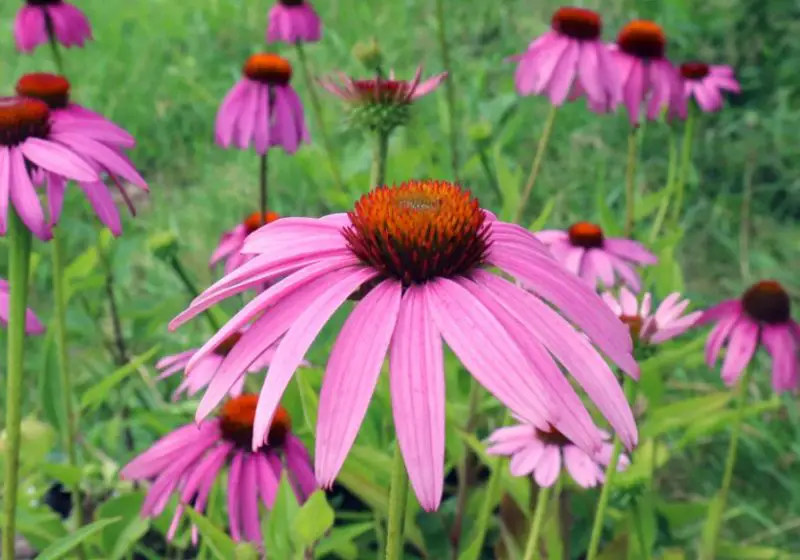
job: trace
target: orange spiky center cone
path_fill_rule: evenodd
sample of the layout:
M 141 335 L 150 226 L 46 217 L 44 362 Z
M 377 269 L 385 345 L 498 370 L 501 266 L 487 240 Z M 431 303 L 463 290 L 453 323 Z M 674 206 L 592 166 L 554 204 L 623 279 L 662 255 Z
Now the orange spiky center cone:
M 280 218 L 280 216 L 275 212 L 269 211 L 263 214 L 257 211 L 252 213 L 246 217 L 243 223 L 246 233 L 249 235 L 263 226 L 272 222 Z
M 581 40 L 596 40 L 600 38 L 602 31 L 602 20 L 599 14 L 595 11 L 577 7 L 562 7 L 556 11 L 552 17 L 551 24 L 552 29 L 571 38 Z
M 603 231 L 598 225 L 587 222 L 577 222 L 568 228 L 568 236 L 570 244 L 577 247 L 582 247 L 587 249 L 602 248 L 604 243 L 604 236 Z
M 22 76 L 18 81 L 16 85 L 16 91 L 19 96 L 37 99 L 47 104 L 50 109 L 61 109 L 66 108 L 69 102 L 70 84 L 66 78 L 60 75 L 48 73 L 30 73 Z
M 30 138 L 45 138 L 49 132 L 49 118 L 50 112 L 46 103 L 36 99 L 16 97 L 0 98 L 0 145 L 10 147 L 15 146 Z
M 249 57 L 244 66 L 242 71 L 244 76 L 251 80 L 262 83 L 267 85 L 280 86 L 288 84 L 292 76 L 292 67 L 288 60 L 276 54 L 268 53 L 258 53 Z
M 220 429 L 224 438 L 241 448 L 250 450 L 252 445 L 253 429 L 258 401 L 258 394 L 245 393 L 237 397 L 232 398 L 223 405 L 219 415 Z M 291 419 L 285 408 L 279 406 L 273 418 L 268 438 L 268 446 L 282 446 L 291 431 Z
M 622 51 L 630 55 L 645 59 L 663 58 L 666 47 L 666 37 L 661 27 L 657 24 L 651 21 L 645 20 L 636 20 L 627 24 L 620 32 L 617 39 L 617 44 Z

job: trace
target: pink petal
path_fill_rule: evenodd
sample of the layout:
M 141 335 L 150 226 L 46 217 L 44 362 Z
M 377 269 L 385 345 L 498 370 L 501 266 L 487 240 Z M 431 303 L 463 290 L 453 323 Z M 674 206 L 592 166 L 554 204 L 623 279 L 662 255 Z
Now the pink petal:
M 658 260 L 656 256 L 639 243 L 628 239 L 620 238 L 613 238 L 604 240 L 604 249 L 612 253 L 621 258 L 640 264 L 652 265 L 657 264 Z
M 90 164 L 70 149 L 53 142 L 37 138 L 27 138 L 18 148 L 26 158 L 41 168 L 59 175 L 67 179 L 90 182 L 100 180 L 97 174 Z
M 736 382 L 752 358 L 757 347 L 759 327 L 757 323 L 743 315 L 733 328 L 730 338 L 725 359 L 722 366 L 721 374 L 723 381 L 730 385 Z
M 230 533 L 233 540 L 238 542 L 242 540 L 241 529 L 241 512 L 240 507 L 241 493 L 241 484 L 244 456 L 244 452 L 238 451 L 233 456 L 228 475 L 228 480 L 227 501 Z
M 37 193 L 30 179 L 22 152 L 16 149 L 11 149 L 9 155 L 10 176 L 11 180 L 10 199 L 19 217 L 35 236 L 43 240 L 48 240 L 53 236 L 47 224 Z
M 723 316 L 711 331 L 706 342 L 705 349 L 705 357 L 706 363 L 709 368 L 714 367 L 722 347 L 737 322 L 741 316 L 741 312 L 732 312 Z
M 798 387 L 798 349 L 800 345 L 795 339 L 789 327 L 785 325 L 764 325 L 762 332 L 762 340 L 773 359 L 772 376 L 773 389 L 777 392 L 788 391 Z
M 556 481 L 561 470 L 561 453 L 559 447 L 551 445 L 546 445 L 540 457 L 534 472 L 534 479 L 539 487 L 551 487 Z

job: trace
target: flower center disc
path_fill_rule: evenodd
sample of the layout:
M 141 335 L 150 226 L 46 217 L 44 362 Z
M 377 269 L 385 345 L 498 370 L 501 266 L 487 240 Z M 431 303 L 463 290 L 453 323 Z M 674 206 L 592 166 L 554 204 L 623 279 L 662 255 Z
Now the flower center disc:
M 586 9 L 574 7 L 562 7 L 556 11 L 552 18 L 551 23 L 552 29 L 562 34 L 575 39 L 582 40 L 598 40 L 602 31 L 602 21 L 600 15 L 596 12 Z
M 214 349 L 214 353 L 221 356 L 227 356 L 233 348 L 238 342 L 241 338 L 243 334 L 236 332 L 229 336 L 224 340 Z
M 635 316 L 623 315 L 619 317 L 621 321 L 628 326 L 631 335 L 632 341 L 637 342 L 640 336 L 643 324 L 643 320 L 639 315 Z
M 15 97 L 1 97 L 0 102 L 0 146 L 14 146 L 32 137 L 46 137 L 49 131 L 49 109 L 46 103 L 35 99 Z
M 539 440 L 546 444 L 562 447 L 573 443 L 559 431 L 552 427 L 547 431 L 536 429 L 536 433 Z
M 682 77 L 687 80 L 701 80 L 707 76 L 710 70 L 707 64 L 700 62 L 688 62 L 680 65 L 679 71 Z
M 45 6 L 58 5 L 62 3 L 62 0 L 26 0 L 26 4 L 34 6 Z
M 401 103 L 407 103 L 409 100 L 410 86 L 407 81 L 393 80 L 369 79 L 363 80 L 353 80 L 352 84 L 362 101 L 368 103 L 382 103 L 386 104 Z
M 285 59 L 279 55 L 268 53 L 259 53 L 249 57 L 243 68 L 243 73 L 248 79 L 269 85 L 285 85 L 289 83 L 292 75 L 292 69 L 290 63 Z
M 392 187 L 382 186 L 361 197 L 349 215 L 352 224 L 342 230 L 350 248 L 361 261 L 377 270 L 385 277 L 398 279 L 406 286 L 415 283 L 423 283 L 433 278 L 463 275 L 482 264 L 489 246 L 489 226 L 478 202 L 469 191 L 449 182 L 430 180 L 419 181 L 413 180 Z
M 50 109 L 62 109 L 66 107 L 69 102 L 70 83 L 67 79 L 59 75 L 47 73 L 31 73 L 22 76 L 16 84 L 16 90 L 17 94 L 23 97 L 27 97 L 37 99 L 47 104 Z
M 617 39 L 617 44 L 623 52 L 636 57 L 650 59 L 663 57 L 666 46 L 666 37 L 661 27 L 652 21 L 644 20 L 635 20 L 626 25 L 620 32 Z
M 258 400 L 258 395 L 245 393 L 228 401 L 224 404 L 220 413 L 220 428 L 224 438 L 242 448 L 251 449 L 255 416 Z M 291 429 L 291 420 L 288 413 L 283 407 L 279 405 L 272 422 L 268 439 L 268 446 L 281 446 L 284 442 Z
M 276 220 L 280 217 L 276 212 L 269 211 L 264 214 L 260 212 L 254 212 L 245 219 L 243 223 L 245 230 L 248 235 L 259 229 L 259 228 Z
M 587 222 L 579 222 L 572 225 L 568 230 L 569 241 L 573 246 L 582 247 L 586 249 L 603 248 L 604 236 L 602 229 L 597 225 Z
M 791 314 L 791 304 L 789 296 L 779 282 L 771 280 L 765 280 L 757 283 L 747 289 L 742 297 L 742 304 L 745 312 L 754 320 L 769 324 L 779 324 L 789 322 Z
M 285 6 L 293 7 L 298 6 L 300 6 L 304 4 L 304 0 L 279 0 L 279 3 Z

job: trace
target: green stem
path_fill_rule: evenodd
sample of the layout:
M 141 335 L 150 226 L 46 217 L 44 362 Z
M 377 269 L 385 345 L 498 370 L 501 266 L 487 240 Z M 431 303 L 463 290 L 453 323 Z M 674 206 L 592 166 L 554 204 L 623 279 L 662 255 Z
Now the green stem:
M 463 449 L 464 457 L 458 468 L 458 484 L 454 519 L 451 531 L 451 540 L 454 557 L 457 557 L 458 549 L 463 527 L 469 487 L 472 483 L 473 456 L 469 447 L 465 442 Z M 468 408 L 467 417 L 464 427 L 464 433 L 473 433 L 478 417 L 478 408 L 480 401 L 481 387 L 474 378 L 470 375 L 470 389 L 468 399 Z
M 710 511 L 713 518 L 709 519 L 712 529 L 708 546 L 701 556 L 701 560 L 711 560 L 715 559 L 715 553 L 721 527 L 721 521 L 725 508 L 732 480 L 734 467 L 736 462 L 738 443 L 742 429 L 747 397 L 747 389 L 754 368 L 748 367 L 739 383 L 737 390 L 737 401 L 736 415 L 733 421 L 732 434 L 727 453 L 720 490 L 718 496 L 719 503 Z
M 681 151 L 681 158 L 675 191 L 675 201 L 672 210 L 672 221 L 675 226 L 679 222 L 682 210 L 686 179 L 688 174 L 688 170 L 691 160 L 691 155 L 695 121 L 696 119 L 696 111 L 692 105 L 690 105 L 683 136 Z
M 327 153 L 329 163 L 336 187 L 339 192 L 344 192 L 344 188 L 342 179 L 329 135 L 323 117 L 322 109 L 317 90 L 314 86 L 314 82 L 302 43 L 298 42 L 295 45 L 300 63 L 304 74 L 313 112 L 317 121 L 320 136 L 322 140 L 324 149 Z
M 628 141 L 625 193 L 626 211 L 624 235 L 628 238 L 632 236 L 635 223 L 636 175 L 637 153 L 637 127 L 633 127 L 628 134 Z
M 557 111 L 557 106 L 551 106 L 549 113 L 539 140 L 529 176 L 522 192 L 513 222 L 518 223 L 521 218 L 530 195 L 535 184 L 540 170 L 543 159 L 552 131 Z
M 539 558 L 538 542 L 550 497 L 550 487 L 539 488 L 534 515 L 524 555 L 522 560 L 534 560 Z
M 13 208 L 8 208 L 10 222 L 8 234 L 10 243 L 9 274 L 10 306 L 8 324 L 8 340 L 6 404 L 6 424 L 4 497 L 4 516 L 2 530 L 2 558 L 14 559 L 15 555 L 16 519 L 20 451 L 23 384 L 23 364 L 25 345 L 25 330 L 31 245 L 31 233 L 17 215 Z
M 456 87 L 452 71 L 453 67 L 451 61 L 446 29 L 446 19 L 444 5 L 444 0 L 436 0 L 436 11 L 439 47 L 442 60 L 442 64 L 443 68 L 448 74 L 447 78 L 444 83 L 446 95 L 448 112 L 449 130 L 449 136 L 451 155 L 451 161 L 453 173 L 453 178 L 455 182 L 459 181 L 460 166 L 458 148 L 458 131 L 456 111 L 457 96 L 456 95 Z
M 387 526 L 386 555 L 386 560 L 400 560 L 404 558 L 403 552 L 404 544 L 403 525 L 405 517 L 409 481 L 399 444 L 396 442 L 392 469 Z
M 662 200 L 651 230 L 649 240 L 649 244 L 653 244 L 657 239 L 665 220 L 670 206 L 670 202 L 673 198 L 673 191 L 675 187 L 675 182 L 677 167 L 677 152 L 676 139 L 674 134 L 671 130 L 668 146 L 668 167 L 666 183 Z
M 750 257 L 749 246 L 751 223 L 751 208 L 753 184 L 753 179 L 756 161 L 754 155 L 749 156 L 747 161 L 743 179 L 743 194 L 740 212 L 739 253 L 740 270 L 742 278 L 746 283 L 750 283 Z
M 54 62 L 58 72 L 60 75 L 65 76 L 65 73 L 63 59 L 61 55 L 52 20 L 48 13 L 45 17 L 45 25 Z
M 168 261 L 171 267 L 183 284 L 187 291 L 193 298 L 197 298 L 199 295 L 199 291 L 189 277 L 180 261 L 176 255 L 171 255 Z M 210 309 L 204 313 L 212 329 L 216 332 L 220 327 Z
M 260 221 L 265 222 L 266 218 L 268 205 L 267 204 L 268 172 L 268 165 L 267 152 L 260 157 L 259 174 L 259 189 L 260 211 L 261 212 Z
M 371 191 L 374 187 L 385 185 L 385 181 L 387 164 L 389 134 L 380 132 L 375 132 L 375 148 L 370 176 L 370 183 L 369 188 Z

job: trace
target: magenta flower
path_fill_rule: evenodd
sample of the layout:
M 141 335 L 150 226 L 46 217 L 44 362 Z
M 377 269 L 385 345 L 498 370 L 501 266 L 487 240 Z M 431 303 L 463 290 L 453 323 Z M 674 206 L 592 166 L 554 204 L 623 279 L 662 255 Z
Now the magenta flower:
M 571 372 L 629 448 L 637 443 L 637 433 L 633 415 L 616 378 L 591 341 L 626 372 L 638 376 L 629 331 L 591 289 L 561 267 L 531 233 L 517 225 L 501 222 L 482 208 L 469 192 L 449 182 L 426 180 L 375 188 L 357 202 L 352 212 L 318 218 L 281 218 L 248 236 L 243 251 L 257 256 L 202 293 L 170 326 L 174 329 L 221 300 L 273 279 L 284 278 L 248 303 L 191 358 L 186 370 L 190 372 L 231 334 L 252 322 L 215 375 L 197 410 L 197 420 L 209 415 L 250 362 L 281 337 L 263 385 L 256 413 L 253 445 L 258 446 L 268 434 L 272 416 L 296 368 L 327 321 L 357 291 L 361 295 L 332 348 L 320 395 L 316 447 L 316 475 L 322 486 L 330 486 L 339 471 L 362 423 L 387 353 L 396 433 L 412 485 L 423 508 L 434 511 L 440 503 L 444 477 L 445 406 L 442 338 L 481 385 L 528 422 L 542 427 L 547 421 L 587 451 L 602 445 L 591 416 L 553 358 Z M 495 267 L 526 282 L 537 295 L 525 291 L 485 267 Z M 536 296 L 540 296 L 562 311 L 562 316 Z
M 773 389 L 777 392 L 789 391 L 798 388 L 798 352 L 800 348 L 800 325 L 791 318 L 791 304 L 789 295 L 777 281 L 767 280 L 756 283 L 747 289 L 739 299 L 724 301 L 704 312 L 696 324 L 699 325 L 716 322 L 707 340 L 706 349 L 706 360 L 709 367 L 714 367 L 723 345 L 727 342 L 728 347 L 721 371 L 722 380 L 728 385 L 734 385 L 750 362 L 760 344 L 764 346 L 773 359 L 772 372 Z
M 224 232 L 209 261 L 209 266 L 214 266 L 224 259 L 224 273 L 228 274 L 246 262 L 252 259 L 252 255 L 244 254 L 241 250 L 247 236 L 266 224 L 278 219 L 279 215 L 271 211 L 264 215 L 257 211 L 251 214 L 240 224 L 228 231 Z
M 118 189 L 133 215 L 135 210 L 124 186 L 124 180 L 148 192 L 148 185 L 124 153 L 122 149 L 135 147 L 135 139 L 126 131 L 106 118 L 70 101 L 70 83 L 62 76 L 45 73 L 33 73 L 22 76 L 15 87 L 19 96 L 40 100 L 47 104 L 50 110 L 52 138 L 74 151 L 93 167 L 98 176 L 106 175 Z M 77 181 L 78 186 L 86 197 L 101 221 L 118 237 L 122 232 L 121 219 L 111 192 L 102 179 L 91 181 Z M 47 185 L 51 227 L 58 223 L 63 206 L 63 200 L 67 182 L 65 178 L 51 177 Z M 45 178 L 35 174 L 34 182 L 38 184 Z
M 266 38 L 267 42 L 284 42 L 292 44 L 300 42 L 310 43 L 319 41 L 321 37 L 321 24 L 320 19 L 310 2 L 303 0 L 278 0 L 269 11 Z
M 521 95 L 546 94 L 553 105 L 560 106 L 565 102 L 572 87 L 579 86 L 592 105 L 607 110 L 613 110 L 621 100 L 621 89 L 615 64 L 607 46 L 601 41 L 602 21 L 599 14 L 591 10 L 572 7 L 561 7 L 552 17 L 551 30 L 532 42 L 526 52 L 512 58 L 519 62 L 515 75 L 516 88 Z
M 489 439 L 491 445 L 487 450 L 488 455 L 511 456 L 510 471 L 513 476 L 525 476 L 531 474 L 539 487 L 551 487 L 557 480 L 563 465 L 576 483 L 584 488 L 591 488 L 603 483 L 605 478 L 604 471 L 611 461 L 612 445 L 608 442 L 610 435 L 598 429 L 598 436 L 604 441 L 598 451 L 593 454 L 588 453 L 551 426 L 541 429 L 524 422 L 518 425 L 500 428 L 492 433 Z M 617 471 L 625 471 L 631 462 L 626 455 L 621 454 L 617 464 Z
M 586 280 L 590 285 L 596 288 L 599 279 L 606 288 L 614 287 L 618 277 L 636 293 L 641 289 L 641 280 L 634 268 L 635 265 L 651 265 L 657 263 L 657 258 L 638 242 L 622 238 L 606 238 L 601 228 L 593 223 L 579 222 L 572 225 L 567 231 L 555 230 L 546 230 L 535 233 L 536 237 L 548 246 L 555 258 L 571 272 Z
M 294 153 L 302 142 L 309 143 L 309 136 L 305 125 L 301 100 L 289 84 L 292 72 L 289 62 L 278 55 L 261 53 L 250 56 L 243 68 L 243 77 L 226 95 L 217 115 L 216 126 L 216 142 L 225 149 L 232 144 L 239 149 L 247 150 L 252 144 L 259 155 L 265 155 L 271 146 L 280 146 L 288 153 Z
M 682 118 L 686 118 L 687 114 L 688 104 L 691 100 L 695 101 L 700 109 L 705 112 L 714 112 L 720 110 L 723 105 L 723 91 L 740 93 L 740 86 L 735 77 L 733 69 L 729 66 L 721 65 L 710 65 L 700 62 L 690 62 L 682 64 L 679 68 L 682 88 L 672 105 L 672 113 Z
M 39 45 L 46 43 L 52 39 L 68 48 L 74 46 L 83 47 L 85 41 L 92 39 L 92 31 L 89 21 L 81 10 L 69 3 L 61 0 L 26 0 L 26 5 L 19 10 L 16 16 L 14 28 L 14 34 L 18 50 L 25 53 L 31 52 Z
M 436 90 L 448 74 L 443 72 L 420 83 L 423 69 L 420 65 L 411 81 L 401 80 L 396 79 L 394 71 L 390 71 L 388 79 L 378 77 L 373 79 L 354 79 L 339 72 L 338 79 L 330 78 L 323 78 L 319 82 L 324 89 L 348 103 L 356 106 L 377 104 L 392 105 L 407 105 Z
M 618 300 L 609 291 L 602 294 L 603 298 L 611 308 L 630 329 L 634 340 L 647 344 L 659 344 L 681 335 L 693 326 L 703 312 L 697 311 L 682 316 L 690 302 L 676 292 L 671 294 L 661 302 L 654 314 L 651 314 L 651 307 L 652 297 L 650 293 L 644 294 L 640 303 L 634 294 L 624 287 L 621 287 Z
M 94 167 L 58 137 L 63 134 L 79 134 L 81 124 L 69 123 L 52 123 L 48 106 L 39 100 L 17 97 L 0 98 L 0 235 L 5 235 L 7 228 L 8 208 L 9 200 L 25 225 L 40 239 L 47 240 L 52 237 L 50 226 L 45 218 L 31 175 L 48 183 L 48 193 L 55 190 L 53 186 L 67 180 L 86 181 L 98 181 L 98 176 Z
M 286 410 L 279 406 L 272 422 L 269 441 L 254 450 L 250 450 L 257 395 L 244 394 L 225 403 L 218 417 L 197 425 L 193 423 L 180 428 L 163 437 L 122 469 L 121 478 L 132 481 L 153 480 L 140 512 L 143 517 L 157 517 L 162 514 L 174 493 L 179 500 L 166 540 L 173 540 L 187 505 L 201 512 L 205 510 L 212 487 L 227 465 L 227 503 L 230 534 L 235 541 L 247 541 L 262 544 L 259 516 L 259 499 L 268 510 L 272 508 L 282 473 L 286 474 L 301 503 L 317 489 L 309 456 L 302 442 L 291 433 L 291 420 Z M 197 527 L 192 527 L 192 540 L 196 545 L 198 538 Z
M 0 278 L 0 323 L 7 327 L 8 323 L 10 309 L 9 290 L 9 283 L 5 280 Z M 39 335 L 45 333 L 45 328 L 41 323 L 31 309 L 26 309 L 26 323 L 25 328 L 26 334 L 33 335 Z

